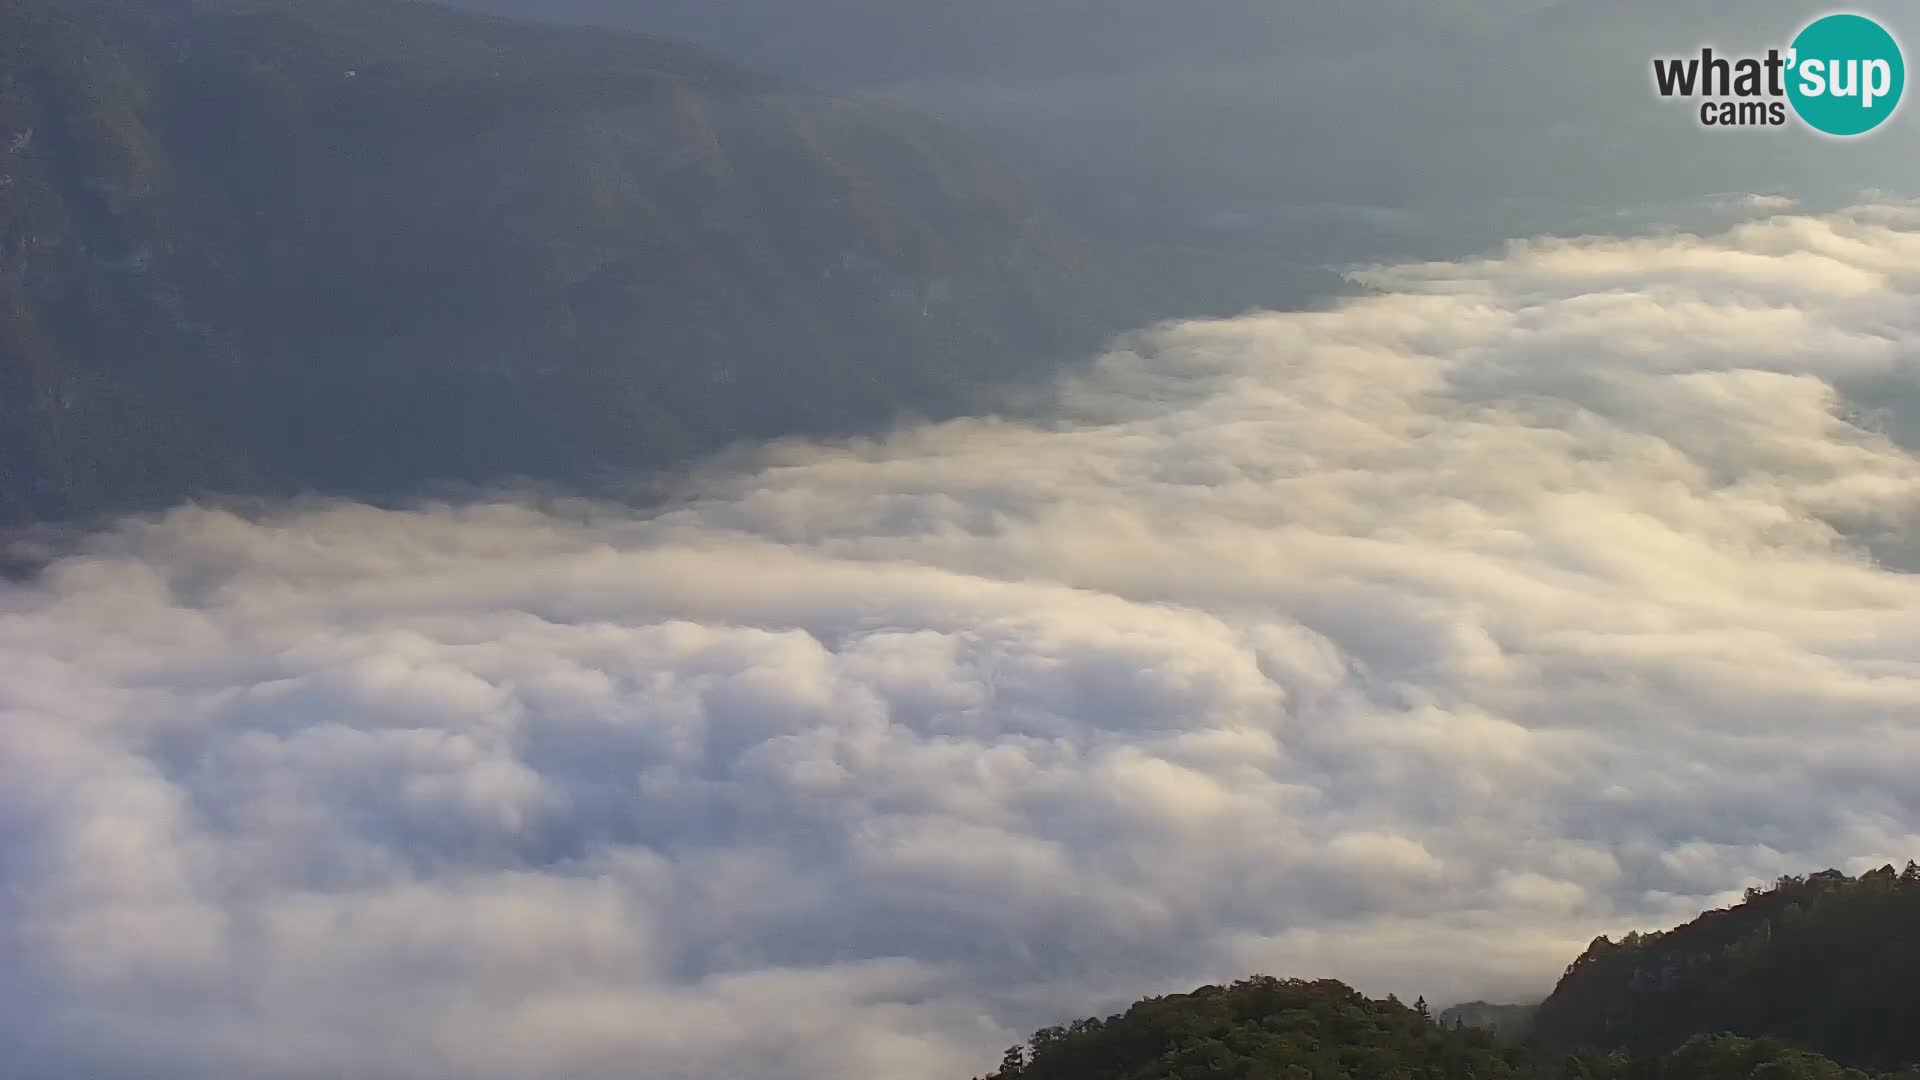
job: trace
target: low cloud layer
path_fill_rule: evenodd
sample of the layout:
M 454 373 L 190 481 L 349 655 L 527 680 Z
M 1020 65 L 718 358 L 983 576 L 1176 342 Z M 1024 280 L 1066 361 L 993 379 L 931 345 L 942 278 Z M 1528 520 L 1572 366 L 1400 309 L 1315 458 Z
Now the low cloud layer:
M 962 1080 L 1033 1026 L 1247 971 L 1340 978 L 1409 997 L 1537 996 L 1593 934 L 1665 925 L 1776 874 L 1920 856 L 1920 462 L 1838 387 L 1910 383 L 1920 358 L 1920 207 L 1896 203 L 1826 217 L 1761 217 L 1722 236 L 1526 242 L 1480 261 L 1382 268 L 1376 294 L 1334 310 L 1183 324 L 1144 333 L 1063 386 L 1047 423 L 965 420 L 853 445 L 778 445 L 693 476 L 683 498 L 658 513 L 516 499 L 400 512 L 328 503 L 246 514 L 192 507 L 97 534 L 0 599 L 0 1044 L 20 1077 L 879 1077 Z

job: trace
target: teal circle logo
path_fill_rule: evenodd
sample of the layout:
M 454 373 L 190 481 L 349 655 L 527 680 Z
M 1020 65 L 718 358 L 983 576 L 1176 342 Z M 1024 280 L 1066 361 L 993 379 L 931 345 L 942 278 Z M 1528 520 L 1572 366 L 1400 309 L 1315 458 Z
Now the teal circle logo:
M 1874 130 L 1895 112 L 1904 90 L 1904 59 L 1898 44 L 1890 33 L 1874 20 L 1855 14 L 1831 14 L 1808 24 L 1791 44 L 1788 97 L 1798 117 L 1816 130 L 1832 136 L 1855 136 Z

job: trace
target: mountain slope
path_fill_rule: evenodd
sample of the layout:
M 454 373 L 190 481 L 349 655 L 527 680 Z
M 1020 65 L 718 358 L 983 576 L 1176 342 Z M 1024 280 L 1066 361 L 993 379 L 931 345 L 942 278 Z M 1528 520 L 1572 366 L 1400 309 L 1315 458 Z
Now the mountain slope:
M 1787 1038 L 1846 1063 L 1863 1067 L 1900 1068 L 1920 1064 L 1920 997 L 1915 984 L 1920 967 L 1920 867 L 1910 863 L 1903 874 L 1888 866 L 1853 879 L 1836 871 L 1780 879 L 1770 890 L 1751 889 L 1741 904 L 1707 913 L 1670 931 L 1597 939 L 1574 963 L 1536 1015 L 1534 1036 L 1558 1044 L 1658 1050 L 1676 1046 L 1700 1031 Z
M 1450 1006 L 1439 1012 L 1438 1021 L 1443 1028 L 1475 1028 L 1489 1032 L 1502 1042 L 1522 1041 L 1529 1035 L 1537 1005 L 1498 1004 L 1481 1001 L 1471 1001 Z
M 1920 866 L 1910 862 L 1903 873 L 1887 866 L 1855 878 L 1830 870 L 1748 890 L 1742 904 L 1710 911 L 1670 931 L 1598 939 L 1572 963 L 1548 1000 L 1536 1007 L 1472 1002 L 1430 1016 L 1425 1004 L 1370 999 L 1339 982 L 1257 977 L 1183 994 L 1143 999 L 1123 1013 L 1040 1030 L 1024 1045 L 1010 1048 L 989 1080 L 1185 1080 L 1203 1077 L 1302 1080 L 1453 1080 L 1863 1080 L 1920 1078 Z
M 1822 8 L 1776 0 L 1731 4 L 1723 0 L 1448 0 L 1442 3 L 1237 0 L 981 0 L 965 4 L 920 0 L 447 0 L 460 6 L 680 34 L 783 73 L 911 103 L 995 145 L 1052 189 L 1091 194 L 1069 204 L 1088 228 L 1109 236 L 1153 236 L 1192 244 L 1258 237 L 1293 254 L 1312 249 L 1335 261 L 1458 256 L 1527 233 L 1633 228 L 1649 221 L 1705 229 L 1713 219 L 1693 206 L 1720 192 L 1782 192 L 1819 206 L 1846 205 L 1865 189 L 1908 190 L 1920 114 L 1902 109 L 1885 132 L 1868 139 L 1807 144 L 1805 132 L 1703 130 L 1694 108 L 1653 93 L 1650 57 L 1780 46 Z M 1884 4 L 1871 12 L 1903 40 L 1914 40 L 1912 5 Z
M 937 134 L 746 71 L 690 46 L 651 37 L 522 24 L 401 0 L 19 0 L 0 7 L 0 411 L 0 522 L 161 505 L 196 490 L 380 493 L 515 474 L 566 480 L 677 460 L 739 438 L 866 429 L 904 410 L 938 414 L 977 408 L 981 386 L 1033 374 L 1127 326 L 1164 315 L 1151 268 L 1116 268 L 1052 225 L 1016 187 Z
M 1026 1045 L 1009 1048 L 990 1080 L 1281 1080 L 1870 1080 L 1869 1075 L 1777 1039 L 1703 1034 L 1663 1054 L 1563 1053 L 1544 1046 L 1503 1045 L 1488 1031 L 1437 1024 L 1423 1008 L 1369 998 L 1337 981 L 1282 980 L 1259 976 L 1224 987 L 1208 985 L 1189 993 L 1142 1000 L 1122 1014 L 1039 1030 Z
M 1442 1030 L 1428 1015 L 1393 1000 L 1373 1000 L 1336 981 L 1283 980 L 1259 976 L 1224 987 L 1206 986 L 1189 993 L 1142 1000 L 1120 1015 L 1037 1031 L 1027 1046 L 1010 1049 L 992 1080 L 1151 1080 L 1211 1076 L 1269 1080 L 1346 1077 L 1383 1078 L 1425 1076 L 1491 1079 L 1518 1076 L 1516 1054 L 1498 1046 L 1487 1032 Z

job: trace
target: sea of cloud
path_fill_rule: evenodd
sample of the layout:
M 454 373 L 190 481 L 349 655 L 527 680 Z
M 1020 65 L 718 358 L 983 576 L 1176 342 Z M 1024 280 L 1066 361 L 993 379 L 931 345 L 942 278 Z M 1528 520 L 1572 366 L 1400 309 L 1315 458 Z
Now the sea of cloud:
M 965 1080 L 1033 1027 L 1246 972 L 1345 978 L 1374 993 L 1537 998 L 1594 934 L 1668 925 L 1774 875 L 1920 857 L 1920 461 L 1840 388 L 1920 378 L 1920 205 L 1885 203 L 1814 217 L 1755 202 L 1755 218 L 1721 235 L 1527 241 L 1477 260 L 1379 268 L 1371 294 L 1331 310 L 1176 324 L 1141 333 L 1060 386 L 1045 420 L 967 419 L 843 445 L 779 444 L 696 471 L 670 505 L 648 512 L 514 496 L 398 511 L 335 503 L 173 511 L 89 535 L 0 594 L 0 1050 L 17 1078 L 658 1078 Z

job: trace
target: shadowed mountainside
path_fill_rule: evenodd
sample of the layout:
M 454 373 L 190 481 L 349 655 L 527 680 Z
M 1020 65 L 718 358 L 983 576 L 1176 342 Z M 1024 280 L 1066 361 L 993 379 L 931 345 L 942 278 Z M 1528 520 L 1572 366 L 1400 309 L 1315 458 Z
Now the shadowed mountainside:
M 1920 971 L 1920 867 L 1910 862 L 1902 873 L 1889 866 L 1852 878 L 1834 870 L 1780 879 L 1769 889 L 1750 889 L 1741 904 L 1708 912 L 1668 931 L 1596 939 L 1572 965 L 1536 1015 L 1534 1036 L 1553 1043 L 1641 1050 L 1671 1049 L 1702 1030 L 1786 1038 L 1854 1066 L 1896 1069 L 1920 1061 L 1920 994 L 1915 993 L 1915 973 Z
M 1548 1000 L 1536 1007 L 1472 1002 L 1432 1015 L 1424 1001 L 1373 1000 L 1340 982 L 1259 978 L 1139 1001 L 1123 1013 L 1040 1030 L 1024 1045 L 1010 1048 L 990 1080 L 1187 1080 L 1213 1076 L 1297 1080 L 1348 1078 L 1568 1080 L 1868 1080 L 1872 1076 L 1920 1078 L 1920 1016 L 1915 1016 L 1920 949 L 1920 865 L 1909 862 L 1902 873 L 1888 865 L 1855 878 L 1833 870 L 1781 878 L 1770 888 L 1751 888 L 1737 906 L 1709 911 L 1673 930 L 1598 939 L 1571 964 Z
M 378 494 L 516 475 L 567 482 L 674 462 L 738 439 L 869 430 L 901 413 L 954 414 L 982 406 L 983 388 L 1040 374 L 1123 328 L 1190 309 L 1293 299 L 1334 279 L 1292 266 L 1240 287 L 1247 297 L 1182 294 L 1177 260 L 1114 260 L 1078 241 L 982 159 L 930 129 L 755 74 L 688 45 L 645 36 L 516 23 L 400 0 L 18 0 L 0 10 L 0 522 L 54 518 L 161 505 L 197 491 Z

